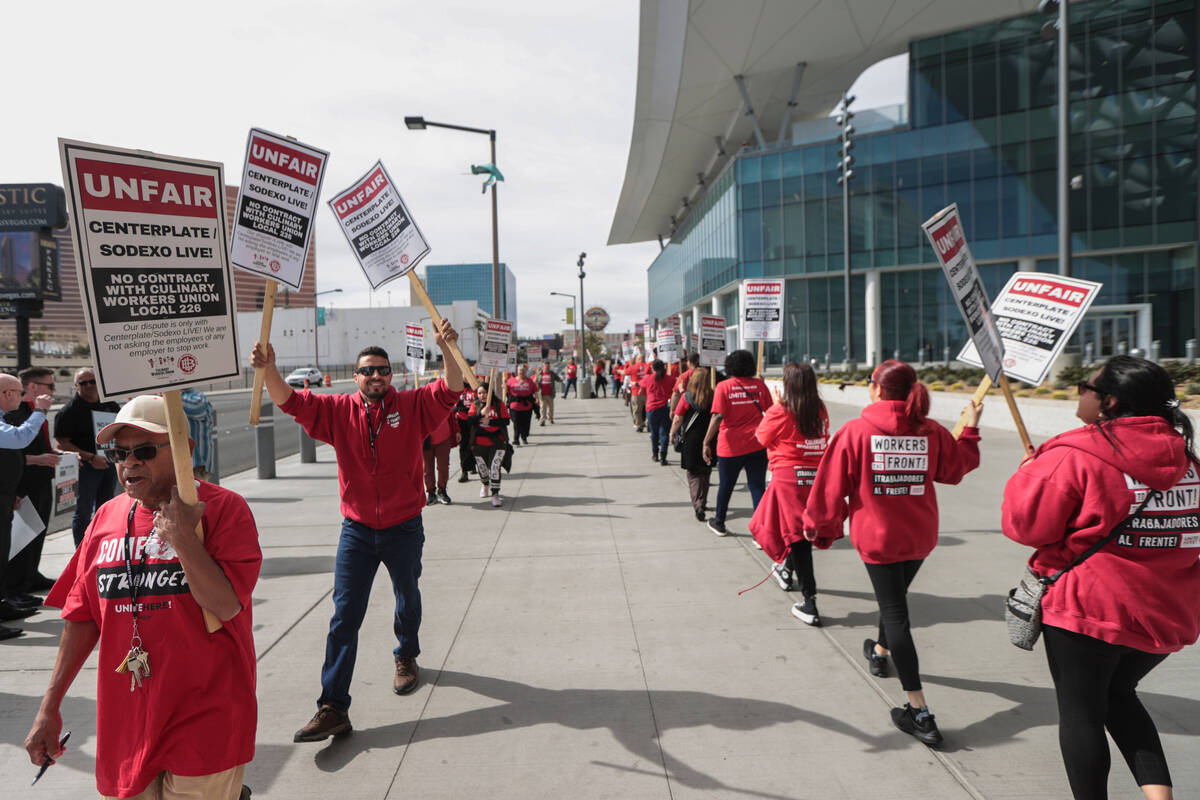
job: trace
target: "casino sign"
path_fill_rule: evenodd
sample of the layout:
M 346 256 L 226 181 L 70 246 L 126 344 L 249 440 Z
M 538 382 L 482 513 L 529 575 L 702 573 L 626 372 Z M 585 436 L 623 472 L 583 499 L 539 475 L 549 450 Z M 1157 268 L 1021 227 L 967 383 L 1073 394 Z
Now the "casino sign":
M 584 322 L 587 329 L 596 332 L 604 331 L 611 319 L 606 310 L 598 306 L 594 306 L 586 310 L 584 317 Z

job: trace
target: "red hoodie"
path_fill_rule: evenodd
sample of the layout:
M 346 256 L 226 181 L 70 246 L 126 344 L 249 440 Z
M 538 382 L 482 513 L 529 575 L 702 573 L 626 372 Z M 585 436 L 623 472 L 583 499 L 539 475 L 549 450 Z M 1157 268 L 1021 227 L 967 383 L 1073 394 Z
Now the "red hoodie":
M 1044 623 L 1148 653 L 1171 653 L 1197 641 L 1200 629 L 1200 478 L 1189 463 L 1182 437 L 1163 419 L 1156 417 L 1124 417 L 1104 423 L 1107 440 L 1096 426 L 1086 426 L 1063 434 L 1044 443 L 1017 471 L 1006 486 L 1002 511 L 1002 531 L 1015 541 L 1037 548 L 1028 563 L 1041 576 L 1058 571 L 1120 524 L 1145 497 L 1146 487 L 1164 492 L 1116 538 L 1050 586 L 1042 601 Z
M 860 417 L 848 422 L 833 436 L 821 462 L 805 511 L 805 530 L 822 530 L 837 525 L 849 513 L 851 539 L 864 563 L 883 564 L 923 559 L 935 548 L 938 532 L 938 510 L 933 483 L 956 484 L 979 464 L 979 433 L 976 427 L 966 427 L 957 443 L 942 425 L 927 419 L 920 431 L 913 430 L 906 416 L 904 401 L 877 401 L 864 408 Z
M 773 479 L 777 473 L 792 477 L 792 470 L 796 468 L 795 478 L 802 479 L 799 470 L 811 471 L 812 475 L 807 475 L 810 484 L 829 441 L 827 415 L 823 412 L 821 416 L 822 429 L 819 436 L 809 437 L 800 432 L 791 413 L 786 406 L 780 403 L 775 403 L 768 407 L 755 432 L 756 439 L 766 448 Z
M 359 392 L 348 394 L 316 394 L 298 390 L 279 408 L 295 418 L 310 436 L 334 446 L 337 459 L 342 515 L 376 530 L 387 528 L 418 516 L 426 505 L 422 443 L 448 416 L 458 397 L 440 379 L 416 390 L 396 391 L 392 386 L 378 403 L 367 406 Z

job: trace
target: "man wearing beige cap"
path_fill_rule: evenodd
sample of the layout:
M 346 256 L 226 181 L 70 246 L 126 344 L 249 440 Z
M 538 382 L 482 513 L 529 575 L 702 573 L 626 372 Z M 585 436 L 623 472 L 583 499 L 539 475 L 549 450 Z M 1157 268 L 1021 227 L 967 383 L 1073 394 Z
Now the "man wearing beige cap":
M 103 798 L 194 798 L 234 800 L 241 794 L 244 765 L 253 759 L 256 724 L 255 655 L 252 635 L 251 594 L 259 574 L 261 555 L 255 523 L 245 499 L 226 489 L 201 481 L 196 506 L 184 505 L 177 490 L 164 400 L 156 396 L 137 396 L 96 437 L 97 444 L 113 443 L 110 452 L 123 493 L 103 505 L 96 513 L 78 549 L 45 601 L 61 609 L 65 623 L 49 687 L 24 745 L 34 764 L 41 765 L 62 756 L 60 701 L 98 642 L 96 782 Z M 201 609 L 207 609 L 224 623 L 214 634 L 207 633 Z M 203 542 L 194 534 L 197 523 L 203 523 Z

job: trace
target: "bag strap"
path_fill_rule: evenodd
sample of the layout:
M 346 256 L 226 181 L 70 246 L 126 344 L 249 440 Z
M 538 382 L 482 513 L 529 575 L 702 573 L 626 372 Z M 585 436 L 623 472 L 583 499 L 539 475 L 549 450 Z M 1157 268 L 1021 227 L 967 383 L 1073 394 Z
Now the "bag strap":
M 1116 525 L 1108 535 L 1095 543 L 1085 551 L 1076 557 L 1063 569 L 1051 576 L 1040 578 L 1039 582 L 1048 587 L 1054 584 L 1061 576 L 1093 555 L 1115 538 L 1129 522 L 1140 515 L 1151 500 L 1162 495 L 1159 490 L 1149 489 L 1146 498 L 1140 503 L 1135 511 Z

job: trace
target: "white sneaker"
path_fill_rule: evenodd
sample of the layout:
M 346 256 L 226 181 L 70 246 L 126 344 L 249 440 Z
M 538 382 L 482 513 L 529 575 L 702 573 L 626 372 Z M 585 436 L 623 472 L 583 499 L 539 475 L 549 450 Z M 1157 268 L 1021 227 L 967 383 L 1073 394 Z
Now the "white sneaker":
M 491 497 L 491 505 L 494 507 L 500 507 L 503 501 L 499 494 L 492 494 Z
M 482 484 L 480 492 L 480 498 L 487 498 L 490 494 L 490 488 L 488 484 Z

